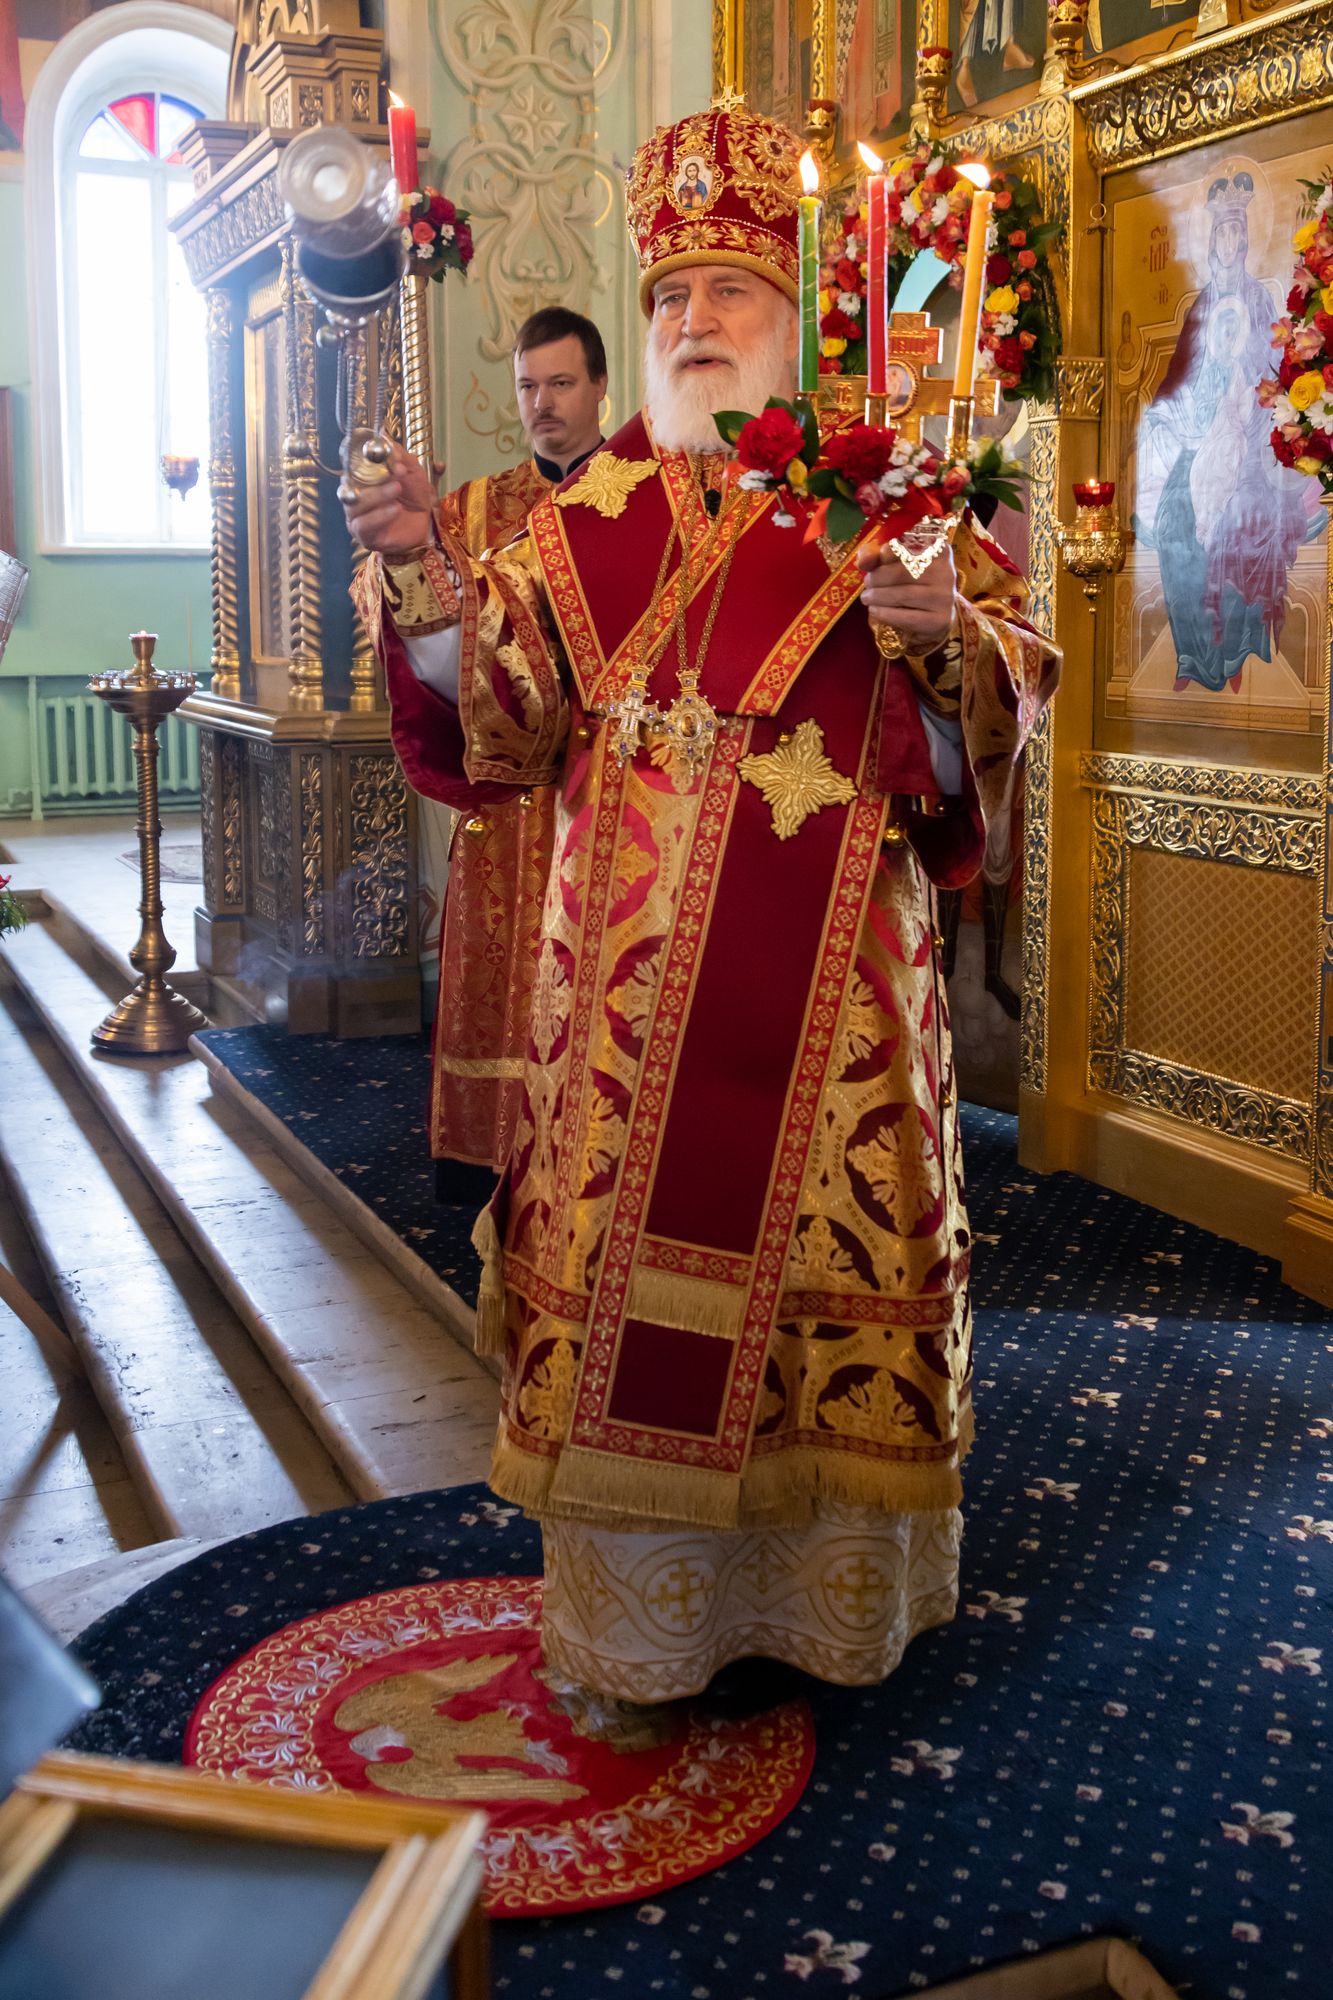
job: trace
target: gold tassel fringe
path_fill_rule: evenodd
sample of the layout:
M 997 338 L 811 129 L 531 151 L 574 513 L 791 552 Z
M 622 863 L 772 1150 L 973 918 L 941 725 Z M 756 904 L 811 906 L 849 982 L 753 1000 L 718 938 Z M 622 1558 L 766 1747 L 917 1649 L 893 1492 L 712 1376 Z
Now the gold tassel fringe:
M 742 1328 L 748 1288 L 650 1268 L 638 1268 L 631 1275 L 625 1317 L 645 1320 L 658 1325 L 720 1337 L 735 1338 Z
M 489 1205 L 480 1213 L 472 1233 L 471 1242 L 481 1261 L 482 1270 L 477 1302 L 474 1347 L 478 1355 L 503 1355 L 505 1348 L 505 1300 L 503 1247 Z

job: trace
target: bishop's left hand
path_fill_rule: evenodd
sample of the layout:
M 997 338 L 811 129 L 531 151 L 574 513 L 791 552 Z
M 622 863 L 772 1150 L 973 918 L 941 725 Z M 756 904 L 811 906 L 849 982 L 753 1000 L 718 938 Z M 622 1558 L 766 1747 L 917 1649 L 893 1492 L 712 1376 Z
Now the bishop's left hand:
M 891 625 L 913 642 L 912 651 L 925 654 L 945 644 L 952 632 L 955 614 L 956 569 L 952 549 L 947 543 L 919 579 L 913 580 L 887 545 L 879 548 L 870 545 L 858 551 L 857 562 L 864 575 L 861 596 L 872 622 Z

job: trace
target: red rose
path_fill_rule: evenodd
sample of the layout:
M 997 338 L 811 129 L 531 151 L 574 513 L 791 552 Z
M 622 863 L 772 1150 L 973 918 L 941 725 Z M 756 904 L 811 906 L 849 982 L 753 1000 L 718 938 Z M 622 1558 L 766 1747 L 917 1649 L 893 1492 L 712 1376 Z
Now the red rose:
M 1308 292 L 1299 284 L 1293 286 L 1287 297 L 1286 310 L 1289 314 L 1295 314 L 1303 317 L 1308 299 Z
M 1313 429 L 1304 440 L 1299 455 L 1313 458 L 1323 462 L 1328 461 L 1333 455 L 1333 438 L 1323 429 Z
M 876 482 L 889 467 L 891 443 L 886 431 L 860 423 L 856 423 L 830 437 L 825 448 L 826 463 L 856 488 Z
M 867 521 L 873 521 L 883 513 L 887 504 L 886 497 L 875 484 L 868 482 L 858 487 L 856 493 L 856 501 Z
M 835 306 L 821 318 L 821 332 L 823 337 L 850 341 L 858 341 L 863 338 L 862 329 L 856 321 L 839 307 Z
M 429 221 L 419 221 L 412 225 L 412 237 L 417 244 L 428 245 L 434 242 L 436 231 Z
M 455 223 L 457 210 L 454 203 L 437 192 L 433 192 L 429 202 L 428 213 L 431 220 L 438 226 Z
M 1024 364 L 1024 351 L 1017 337 L 1011 335 L 997 341 L 992 350 L 996 366 L 1002 376 L 1011 375 L 1016 377 L 1021 375 Z
M 1012 249 L 1021 249 L 1027 245 L 1027 234 L 1025 230 L 1015 230 L 1009 233 L 1007 248 Z
M 956 185 L 959 179 L 959 175 L 953 167 L 946 164 L 940 168 L 934 178 L 934 184 L 937 189 L 947 193 Z
M 993 195 L 993 209 L 1000 211 L 1007 210 L 1012 204 L 1013 197 L 1011 192 L 1006 189 L 1001 189 Z
M 1035 268 L 1037 260 L 1036 253 L 1029 249 L 1022 249 L 1018 255 L 1017 262 L 1020 269 L 1030 270 Z
M 474 251 L 473 237 L 469 224 L 462 222 L 457 222 L 453 242 L 462 262 L 465 266 L 472 258 Z
M 886 213 L 887 219 L 891 225 L 896 226 L 901 225 L 903 213 L 903 203 L 901 195 L 895 190 L 889 189 L 886 198 Z
M 750 420 L 742 429 L 737 440 L 737 457 L 743 468 L 782 478 L 790 461 L 802 455 L 805 435 L 796 420 L 784 408 L 773 408 Z
M 1322 371 L 1325 383 L 1327 389 L 1333 391 L 1333 361 L 1322 365 Z
M 1304 370 L 1304 364 L 1287 356 L 1279 364 L 1278 377 L 1283 389 L 1288 389 L 1296 379 Z
M 1033 297 L 1033 287 L 1029 281 L 1020 281 L 1016 288 L 1019 299 L 1026 302 Z
M 1297 447 L 1288 441 L 1280 427 L 1273 429 L 1270 435 L 1270 444 L 1275 456 L 1282 465 L 1289 467 L 1293 465 L 1297 452 Z
M 1026 351 L 1030 351 L 1037 344 L 1037 336 L 1031 332 L 1020 331 L 1017 338 L 1021 347 Z
M 996 286 L 1006 284 L 1012 275 L 1013 267 L 1009 258 L 1001 253 L 995 253 L 988 259 L 986 269 L 986 278 L 989 285 Z
M 836 272 L 837 288 L 842 291 L 857 293 L 861 287 L 861 274 L 859 264 L 845 258 L 838 260 Z
M 1314 314 L 1311 323 L 1321 334 L 1327 346 L 1333 347 L 1333 315 L 1321 308 Z

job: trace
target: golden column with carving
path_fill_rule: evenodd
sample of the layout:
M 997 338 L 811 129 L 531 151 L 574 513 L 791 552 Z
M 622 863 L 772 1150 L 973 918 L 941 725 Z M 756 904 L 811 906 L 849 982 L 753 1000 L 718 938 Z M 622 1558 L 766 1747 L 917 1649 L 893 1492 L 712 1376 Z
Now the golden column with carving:
M 1326 685 L 1325 766 L 1321 818 L 1319 971 L 1317 1043 L 1311 1125 L 1309 1193 L 1292 1201 L 1288 1221 L 1288 1251 L 1282 1262 L 1285 1279 L 1327 1305 L 1333 1305 L 1333 686 Z M 1322 657 L 1333 661 L 1333 494 L 1322 495 L 1326 526 L 1326 579 Z
M 910 114 L 912 135 L 931 135 L 941 127 L 947 115 L 947 98 L 953 63 L 953 51 L 948 45 L 948 13 L 946 0 L 920 0 L 917 17 L 918 37 L 915 78 L 916 93 Z
M 210 447 L 209 475 L 212 505 L 211 560 L 213 645 L 211 662 L 213 692 L 235 698 L 240 693 L 239 587 L 238 582 L 236 478 L 232 424 L 231 374 L 233 358 L 233 317 L 230 297 L 224 287 L 210 287 L 207 294 L 207 333 Z
M 288 237 L 282 245 L 281 296 L 287 364 L 287 418 L 282 454 L 289 526 L 291 647 L 289 673 L 299 705 L 317 709 L 323 705 L 322 614 L 320 601 L 319 446 L 316 395 L 316 313 L 307 293 L 295 278 L 293 241 Z

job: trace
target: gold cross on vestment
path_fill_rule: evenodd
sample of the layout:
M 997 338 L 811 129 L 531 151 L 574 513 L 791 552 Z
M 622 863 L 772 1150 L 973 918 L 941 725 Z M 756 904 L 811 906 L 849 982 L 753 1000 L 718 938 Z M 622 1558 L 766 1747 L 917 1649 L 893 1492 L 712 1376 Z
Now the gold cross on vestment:
M 948 377 L 926 375 L 925 368 L 940 365 L 943 343 L 943 329 L 932 326 L 927 313 L 894 312 L 891 316 L 888 352 L 888 392 L 885 419 L 915 442 L 920 442 L 922 418 L 926 416 L 948 414 L 953 385 Z M 1000 408 L 1000 386 L 997 378 L 978 375 L 974 388 L 974 415 L 995 416 Z

